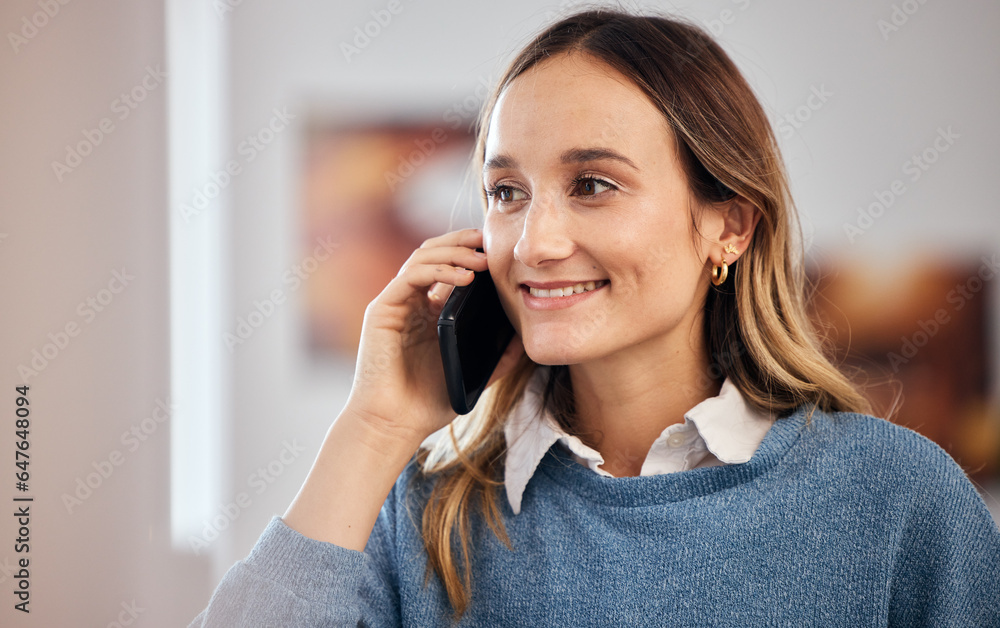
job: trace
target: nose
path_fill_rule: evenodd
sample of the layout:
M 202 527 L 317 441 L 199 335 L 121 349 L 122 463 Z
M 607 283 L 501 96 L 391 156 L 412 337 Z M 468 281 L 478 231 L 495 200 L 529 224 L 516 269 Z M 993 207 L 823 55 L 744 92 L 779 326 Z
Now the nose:
M 565 259 L 574 252 L 574 244 L 569 232 L 569 222 L 570 218 L 564 208 L 559 207 L 557 202 L 536 197 L 524 213 L 522 232 L 514 248 L 514 258 L 529 267 L 536 267 L 547 261 Z

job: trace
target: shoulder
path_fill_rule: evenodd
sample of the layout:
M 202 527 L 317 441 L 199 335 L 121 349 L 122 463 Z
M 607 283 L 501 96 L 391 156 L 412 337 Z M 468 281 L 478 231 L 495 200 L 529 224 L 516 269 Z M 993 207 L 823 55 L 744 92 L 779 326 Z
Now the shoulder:
M 943 497 L 982 500 L 963 468 L 939 445 L 925 436 L 909 428 L 879 417 L 856 413 L 834 412 L 829 413 L 816 410 L 802 428 L 799 445 L 828 466 L 839 470 L 837 474 L 845 473 L 869 478 L 869 482 L 891 485 L 895 490 L 928 496 L 935 493 Z
M 395 500 L 397 507 L 405 502 L 411 503 L 421 497 L 425 500 L 432 489 L 436 478 L 434 474 L 429 474 L 424 471 L 424 457 L 419 449 L 410 459 L 400 474 L 389 496 L 389 500 Z
M 441 478 L 441 472 L 425 472 L 425 452 L 418 450 L 410 459 L 398 477 L 385 502 L 384 509 L 390 510 L 390 516 L 394 519 L 408 518 L 419 521 L 421 514 L 429 499 L 436 484 Z
M 925 436 L 909 428 L 879 417 L 859 413 L 837 412 L 824 412 L 817 409 L 807 419 L 800 435 L 807 442 L 832 452 L 874 459 L 889 459 L 896 460 L 904 458 L 915 466 L 956 464 L 950 455 L 936 443 Z
M 409 547 L 423 546 L 420 542 L 423 511 L 432 488 L 432 483 L 423 472 L 419 452 L 412 456 L 403 469 L 390 490 L 382 506 L 368 543 L 368 551 L 380 556 L 386 551 L 380 547 L 388 545 L 400 550 Z
M 1000 558 L 1000 531 L 983 498 L 962 467 L 939 445 L 913 430 L 881 418 L 856 413 L 827 413 L 816 411 L 809 422 L 802 427 L 785 466 L 786 477 L 792 477 L 828 499 L 835 495 L 843 507 L 870 519 L 870 523 L 890 522 L 894 532 L 888 542 L 907 551 L 923 547 L 925 552 L 946 553 L 960 547 L 973 548 L 985 557 Z

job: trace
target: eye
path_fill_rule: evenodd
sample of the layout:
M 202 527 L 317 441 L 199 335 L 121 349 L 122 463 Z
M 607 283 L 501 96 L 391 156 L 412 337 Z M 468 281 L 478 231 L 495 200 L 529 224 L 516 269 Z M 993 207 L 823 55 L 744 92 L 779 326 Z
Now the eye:
M 508 203 L 526 200 L 526 193 L 519 189 L 508 185 L 498 185 L 484 190 L 488 198 L 499 203 Z
M 596 177 L 585 176 L 578 177 L 572 181 L 573 191 L 581 196 L 594 196 L 603 192 L 618 189 L 612 184 Z

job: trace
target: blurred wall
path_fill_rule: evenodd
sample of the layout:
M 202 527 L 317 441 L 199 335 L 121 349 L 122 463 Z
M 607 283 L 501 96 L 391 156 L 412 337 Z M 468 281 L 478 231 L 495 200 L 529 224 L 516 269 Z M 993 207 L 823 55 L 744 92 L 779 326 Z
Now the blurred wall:
M 205 564 L 171 552 L 169 522 L 169 414 L 158 405 L 170 406 L 167 302 L 166 93 L 163 2 L 40 3 L 19 1 L 0 4 L 0 148 L 0 361 L 0 417 L 0 502 L 0 626 L 106 626 L 122 617 L 139 626 L 182 625 L 194 604 L 176 604 L 171 600 L 202 599 L 209 580 Z M 15 386 L 30 386 L 28 491 L 15 489 Z M 29 557 L 29 615 L 14 609 L 19 558 Z M 29 554 L 13 551 L 20 526 L 12 514 L 27 503 L 30 514 Z M 34 502 L 12 502 L 15 496 L 33 496 Z
M 231 353 L 232 387 L 226 457 L 233 462 L 219 491 L 225 501 L 247 492 L 253 503 L 210 545 L 213 561 L 169 551 L 169 419 L 130 452 L 120 435 L 154 414 L 158 401 L 169 401 L 167 222 L 166 179 L 166 87 L 147 78 L 148 96 L 123 118 L 112 102 L 165 62 L 163 2 L 66 3 L 24 44 L 0 49 L 0 247 L 4 391 L 0 402 L 12 408 L 19 367 L 73 322 L 80 330 L 29 383 L 32 406 L 33 549 L 32 614 L 11 624 L 11 603 L 0 604 L 3 625 L 110 625 L 130 603 L 142 609 L 134 625 L 180 626 L 205 604 L 224 567 L 246 554 L 271 516 L 282 513 L 309 469 L 323 435 L 345 401 L 354 368 L 348 359 L 312 365 L 305 357 L 297 292 Z M 887 277 L 915 256 L 987 256 L 1000 252 L 1000 222 L 992 190 L 998 132 L 1000 46 L 996 42 L 1000 5 L 990 1 L 805 3 L 719 0 L 657 4 L 712 28 L 748 76 L 772 114 L 788 164 L 811 257 L 861 257 Z M 230 184 L 231 285 L 221 297 L 230 332 L 304 255 L 298 220 L 303 124 L 313 116 L 339 118 L 414 108 L 438 116 L 471 95 L 533 31 L 574 3 L 504 2 L 407 2 L 353 55 L 343 50 L 390 2 L 222 2 L 215 4 L 229 33 L 229 144 L 220 153 L 239 155 L 239 144 L 280 115 L 287 123 Z M 51 167 L 105 118 L 115 127 L 61 181 Z M 116 452 L 124 459 L 72 513 L 61 498 Z M 2 31 L 19 33 L 41 4 L 18 0 L 0 6 Z M 0 547 L 8 548 L 15 532 L 11 518 L 1 518 Z M 100 312 L 81 314 L 79 303 L 114 296 Z M 0 429 L 0 456 L 11 456 L 13 436 Z M 135 277 L 113 294 L 115 271 Z M 10 500 L 15 492 L 9 479 L 0 484 L 0 500 Z M 870 208 L 890 191 L 894 198 L 882 212 Z M 993 333 L 990 350 L 995 365 L 1000 354 L 1000 339 Z M 10 576 L 0 569 L 0 589 L 10 590 Z M 16 556 L 0 550 L 0 567 Z

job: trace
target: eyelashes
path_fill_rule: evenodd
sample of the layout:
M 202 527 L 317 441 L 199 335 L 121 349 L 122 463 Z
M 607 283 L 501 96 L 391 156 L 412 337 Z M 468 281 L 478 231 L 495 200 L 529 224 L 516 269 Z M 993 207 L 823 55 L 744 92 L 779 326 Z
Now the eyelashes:
M 508 185 L 501 185 L 503 184 L 484 188 L 485 193 L 491 202 L 507 203 L 516 201 L 512 198 L 504 198 L 506 194 L 512 195 L 517 192 L 521 192 L 523 195 L 523 191 Z
M 608 191 L 613 191 L 619 189 L 615 186 L 606 180 L 597 177 L 585 175 L 581 175 L 573 179 L 571 183 L 574 190 L 578 190 L 582 184 L 589 184 L 595 188 L 598 186 L 602 186 L 608 189 Z M 588 194 L 584 194 L 584 196 L 596 196 L 599 192 L 593 191 Z
M 590 175 L 579 175 L 570 182 L 571 190 L 575 196 L 593 197 L 603 193 L 616 191 L 619 187 L 601 178 Z M 525 199 L 517 199 L 513 197 L 518 193 L 525 194 L 520 188 L 504 184 L 499 184 L 494 186 L 487 186 L 483 190 L 490 201 L 500 203 L 510 203 Z M 598 188 L 606 188 L 601 190 Z

